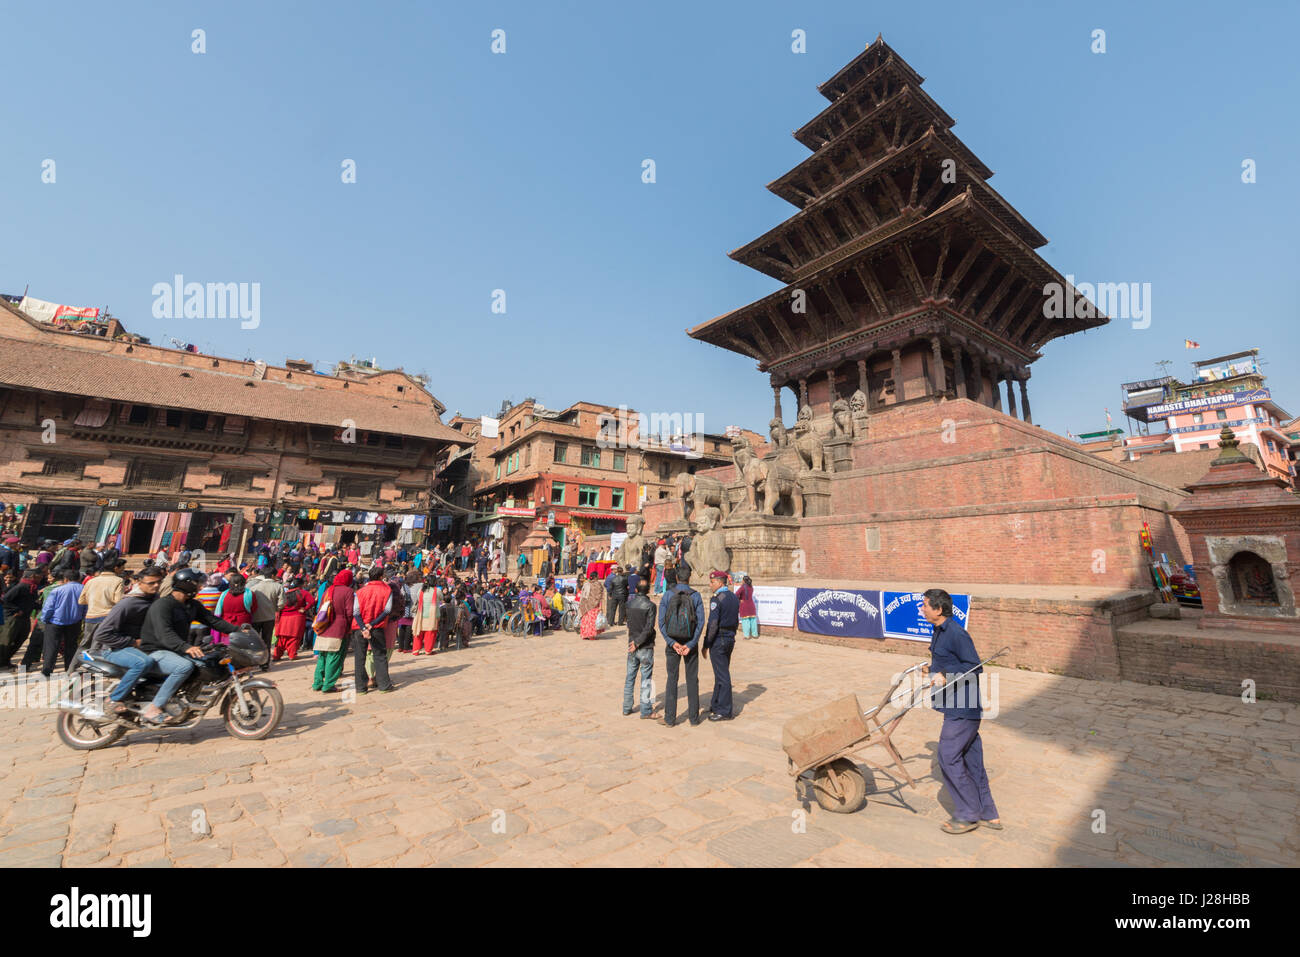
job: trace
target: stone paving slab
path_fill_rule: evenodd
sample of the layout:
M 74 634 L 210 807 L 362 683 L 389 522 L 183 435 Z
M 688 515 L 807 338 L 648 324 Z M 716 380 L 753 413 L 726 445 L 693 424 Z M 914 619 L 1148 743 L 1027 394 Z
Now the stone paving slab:
M 852 691 L 871 701 L 911 659 L 898 655 L 767 637 L 740 642 L 732 662 L 739 716 L 734 721 L 672 727 L 621 714 L 626 632 L 619 627 L 593 643 L 562 633 L 533 639 L 486 635 L 467 650 L 428 657 L 396 656 L 396 693 L 363 695 L 351 702 L 310 692 L 311 657 L 272 669 L 286 700 L 286 719 L 272 739 L 249 743 L 230 739 L 216 718 L 177 734 L 136 733 L 102 752 L 76 753 L 57 740 L 53 710 L 0 709 L 0 866 L 830 866 L 1295 866 L 1300 860 L 1300 707 L 1128 683 L 1095 682 L 996 668 L 999 712 L 982 727 L 990 784 L 1007 828 L 952 837 L 938 830 L 952 809 L 933 762 L 941 718 L 923 709 L 907 716 L 894 737 L 918 786 L 907 787 L 896 772 L 867 769 L 870 794 L 855 814 L 826 813 L 788 774 L 779 739 L 786 719 Z M 662 716 L 663 648 L 656 649 L 657 715 Z M 701 699 L 707 709 L 712 684 L 710 666 L 701 663 Z

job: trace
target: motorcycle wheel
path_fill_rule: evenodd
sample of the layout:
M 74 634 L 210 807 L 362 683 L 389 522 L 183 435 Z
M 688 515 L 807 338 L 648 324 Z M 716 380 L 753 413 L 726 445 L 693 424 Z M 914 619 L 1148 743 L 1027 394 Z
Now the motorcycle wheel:
M 247 719 L 239 713 L 237 696 L 232 693 L 222 703 L 222 716 L 228 733 L 233 737 L 243 740 L 259 740 L 267 737 L 276 729 L 283 715 L 284 706 L 283 699 L 278 689 L 261 687 L 244 688 L 244 694 L 253 710 Z
M 76 750 L 89 751 L 108 747 L 120 739 L 125 734 L 126 729 L 114 721 L 100 722 L 89 721 L 76 712 L 66 711 L 58 715 L 58 737 L 68 746 Z

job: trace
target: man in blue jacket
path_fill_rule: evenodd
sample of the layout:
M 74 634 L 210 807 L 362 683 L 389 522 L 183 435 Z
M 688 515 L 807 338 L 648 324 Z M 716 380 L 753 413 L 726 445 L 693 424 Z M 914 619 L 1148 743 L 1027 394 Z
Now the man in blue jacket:
M 82 590 L 80 573 L 74 567 L 67 567 L 61 572 L 62 583 L 47 594 L 40 617 L 44 625 L 42 673 L 47 678 L 51 676 L 58 654 L 62 652 L 65 669 L 69 668 L 81 636 L 81 625 L 88 607 L 78 603 Z
M 933 707 L 944 716 L 938 744 L 940 771 L 954 803 L 954 818 L 941 826 L 946 833 L 959 834 L 974 830 L 981 824 L 997 831 L 1002 827 L 985 772 L 979 729 L 982 714 L 977 677 L 982 671 L 979 657 L 969 633 L 952 617 L 952 597 L 942 589 L 930 589 L 923 594 L 921 613 L 933 627 L 930 667 Z
M 679 667 L 684 661 L 690 724 L 697 727 L 700 723 L 698 685 L 699 642 L 705 623 L 704 607 L 700 594 L 689 586 L 689 572 L 683 568 L 684 580 L 678 581 L 677 569 L 670 567 L 663 572 L 666 589 L 660 601 L 658 616 L 659 631 L 664 637 L 667 644 L 666 654 L 665 725 L 671 728 L 676 722 L 677 693 Z

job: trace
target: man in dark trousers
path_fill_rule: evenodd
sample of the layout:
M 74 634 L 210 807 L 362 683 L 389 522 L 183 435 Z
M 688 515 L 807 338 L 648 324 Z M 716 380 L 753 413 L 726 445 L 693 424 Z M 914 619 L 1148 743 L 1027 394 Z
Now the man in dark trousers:
M 926 670 L 932 674 L 932 705 L 944 718 L 938 744 L 940 771 L 954 804 L 954 818 L 941 826 L 949 834 L 967 833 L 982 825 L 994 830 L 1002 830 L 1002 825 L 990 791 L 984 765 L 979 730 L 982 713 L 977 677 L 982 671 L 979 657 L 969 633 L 952 617 L 952 597 L 942 589 L 930 589 L 923 594 L 921 613 L 932 626 L 931 663 Z
M 699 593 L 689 587 L 689 573 L 683 581 L 678 581 L 678 569 L 669 567 L 664 570 L 666 590 L 660 601 L 658 617 L 659 630 L 667 642 L 666 657 L 665 725 L 671 727 L 676 723 L 677 691 L 679 667 L 684 663 L 690 723 L 694 726 L 700 725 L 698 691 L 698 646 L 705 622 L 703 603 Z
M 631 715 L 634 710 L 634 692 L 638 670 L 640 672 L 640 715 L 642 719 L 651 719 L 653 710 L 652 680 L 656 609 L 649 596 L 650 581 L 642 579 L 638 584 L 636 591 L 627 602 L 628 647 L 627 667 L 623 701 L 623 715 Z
M 704 644 L 704 654 L 711 662 L 714 675 L 714 689 L 711 701 L 709 721 L 730 720 L 733 716 L 732 685 L 730 671 L 730 660 L 735 644 L 735 634 L 739 624 L 739 600 L 727 585 L 727 574 L 715 569 L 710 576 L 710 584 L 714 591 L 710 606 L 707 635 Z
M 605 581 L 605 587 L 608 594 L 607 611 L 607 620 L 610 627 L 627 623 L 626 614 L 626 607 L 629 595 L 628 578 L 620 566 L 614 565 Z

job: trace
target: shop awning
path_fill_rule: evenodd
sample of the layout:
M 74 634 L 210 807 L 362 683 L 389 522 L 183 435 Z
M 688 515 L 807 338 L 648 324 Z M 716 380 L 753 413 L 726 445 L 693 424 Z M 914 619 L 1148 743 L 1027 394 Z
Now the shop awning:
M 626 520 L 628 517 L 628 513 L 578 512 L 574 511 L 570 513 L 570 518 L 588 518 L 605 519 Z

